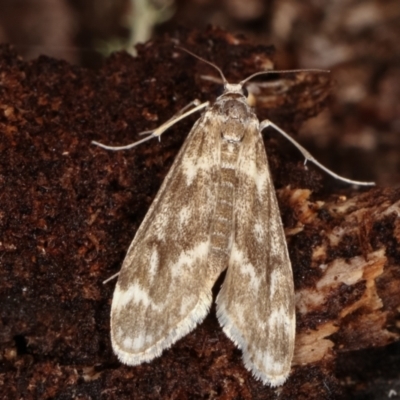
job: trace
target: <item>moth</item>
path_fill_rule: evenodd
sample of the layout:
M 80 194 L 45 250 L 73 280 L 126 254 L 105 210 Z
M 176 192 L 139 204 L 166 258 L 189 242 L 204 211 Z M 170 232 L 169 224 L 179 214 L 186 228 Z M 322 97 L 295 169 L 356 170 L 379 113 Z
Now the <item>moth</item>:
M 97 142 L 93 143 L 107 149 L 116 150 L 128 149 L 154 137 L 159 137 L 167 128 L 188 115 L 202 109 L 206 109 L 191 130 L 133 240 L 121 268 L 113 297 L 111 311 L 111 340 L 113 349 L 121 362 L 130 366 L 151 361 L 198 325 L 208 314 L 212 301 L 212 288 L 220 274 L 226 270 L 226 275 L 216 300 L 217 317 L 226 335 L 242 350 L 244 365 L 258 379 L 271 386 L 284 384 L 290 372 L 295 340 L 295 302 L 292 270 L 278 205 L 261 133 L 266 127 L 271 126 L 294 143 L 308 161 L 313 162 L 338 179 L 357 184 L 373 184 L 369 182 L 353 181 L 340 177 L 317 162 L 308 152 L 269 120 L 260 122 L 248 103 L 244 88 L 245 83 L 257 75 L 278 71 L 265 71 L 254 74 L 237 84 L 229 84 L 218 67 L 184 49 L 194 56 L 211 65 L 219 72 L 224 83 L 224 90 L 214 103 L 190 103 L 191 109 L 168 121 L 145 138 L 128 146 L 112 147 Z

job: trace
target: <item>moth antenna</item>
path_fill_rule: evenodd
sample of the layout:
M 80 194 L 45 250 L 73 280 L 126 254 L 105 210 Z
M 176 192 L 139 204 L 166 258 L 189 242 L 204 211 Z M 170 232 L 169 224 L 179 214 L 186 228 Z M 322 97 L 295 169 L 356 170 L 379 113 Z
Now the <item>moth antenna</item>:
M 223 81 L 224 85 L 228 83 L 228 82 L 224 75 L 222 71 L 218 66 L 203 58 L 188 50 L 183 47 L 179 46 L 174 46 L 177 48 L 184 51 L 189 54 L 207 64 L 211 66 L 218 71 Z
M 267 74 L 291 73 L 307 72 L 316 73 L 330 73 L 330 70 L 316 69 L 295 69 L 291 70 L 277 70 L 263 71 L 255 73 L 243 80 L 238 84 L 243 85 L 250 80 L 256 76 Z

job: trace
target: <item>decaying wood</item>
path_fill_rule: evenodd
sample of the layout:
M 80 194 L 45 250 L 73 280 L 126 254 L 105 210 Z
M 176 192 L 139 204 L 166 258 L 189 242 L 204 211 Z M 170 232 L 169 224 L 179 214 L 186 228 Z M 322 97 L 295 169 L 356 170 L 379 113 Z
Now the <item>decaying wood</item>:
M 178 55 L 173 46 L 176 41 L 218 64 L 232 81 L 239 80 L 272 62 L 272 47 L 257 46 L 219 30 L 203 32 L 178 32 L 175 37 L 140 46 L 136 60 L 124 54 L 112 56 L 99 71 L 88 71 L 45 57 L 25 64 L 7 47 L 2 47 L 0 54 L 0 198 L 1 202 L 0 279 L 2 372 L 3 392 L 10 398 L 55 398 L 78 393 L 93 398 L 144 398 L 194 398 L 202 396 L 233 398 L 293 398 L 339 398 L 344 395 L 335 362 L 347 352 L 350 361 L 354 350 L 380 348 L 399 339 L 400 263 L 399 190 L 375 188 L 361 192 L 338 184 L 313 167 L 305 170 L 299 153 L 287 153 L 266 132 L 266 148 L 287 234 L 297 293 L 297 344 L 292 375 L 283 387 L 273 390 L 255 381 L 243 367 L 240 354 L 219 328 L 214 312 L 194 331 L 152 363 L 133 368 L 120 365 L 111 351 L 109 336 L 109 313 L 113 284 L 103 286 L 101 281 L 118 271 L 130 241 L 195 118 L 176 127 L 164 136 L 161 144 L 154 142 L 130 152 L 109 153 L 90 145 L 91 139 L 118 145 L 133 141 L 137 132 L 159 125 L 194 98 L 211 101 L 216 85 L 200 77 L 210 72 L 206 66 L 187 56 Z M 330 79 L 315 76 L 301 75 L 285 79 L 279 95 L 271 93 L 271 86 L 258 88 L 260 120 L 267 117 L 294 134 L 298 125 L 324 108 L 330 89 Z
M 309 201 L 310 191 L 285 189 L 280 193 L 293 207 L 298 218 L 296 226 L 288 231 L 288 237 L 294 237 L 304 230 L 319 230 L 319 241 L 312 247 L 310 269 L 317 271 L 313 283 L 302 286 L 296 293 L 296 300 L 299 322 L 294 365 L 301 365 L 334 359 L 337 352 L 345 352 L 379 346 L 384 346 L 399 339 L 399 330 L 396 324 L 400 302 L 399 281 L 395 277 L 398 272 L 399 265 L 394 258 L 389 256 L 394 241 L 399 243 L 400 213 L 400 201 L 392 197 L 393 191 L 374 189 L 362 195 L 357 195 L 347 199 L 339 198 L 335 201 L 321 202 Z M 380 226 L 386 227 L 381 231 Z

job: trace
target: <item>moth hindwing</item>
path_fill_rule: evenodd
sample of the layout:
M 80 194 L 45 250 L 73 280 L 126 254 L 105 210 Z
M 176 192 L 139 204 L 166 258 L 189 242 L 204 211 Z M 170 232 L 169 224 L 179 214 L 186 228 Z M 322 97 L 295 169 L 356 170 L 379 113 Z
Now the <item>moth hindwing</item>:
M 193 329 L 208 314 L 212 301 L 212 287 L 221 273 L 227 268 L 226 277 L 216 300 L 218 319 L 225 333 L 242 351 L 245 366 L 255 377 L 272 386 L 280 385 L 288 378 L 294 348 L 295 326 L 294 288 L 290 261 L 276 197 L 269 170 L 258 119 L 247 103 L 240 84 L 225 84 L 224 93 L 209 107 L 195 124 L 182 147 L 130 246 L 120 272 L 112 301 L 111 320 L 111 336 L 113 349 L 122 363 L 135 365 L 152 360 Z

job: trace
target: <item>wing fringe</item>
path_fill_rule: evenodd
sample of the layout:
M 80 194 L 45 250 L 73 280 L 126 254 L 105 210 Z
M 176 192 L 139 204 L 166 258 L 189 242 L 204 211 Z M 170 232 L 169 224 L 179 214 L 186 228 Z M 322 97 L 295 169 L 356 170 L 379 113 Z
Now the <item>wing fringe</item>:
M 160 340 L 144 351 L 136 354 L 123 350 L 114 338 L 113 331 L 111 335 L 112 347 L 119 360 L 126 365 L 138 365 L 144 362 L 150 362 L 155 358 L 160 356 L 164 350 L 170 348 L 173 344 L 193 330 L 198 324 L 202 322 L 209 313 L 212 301 L 212 291 L 208 293 L 203 293 L 200 295 L 198 303 L 192 311 L 172 329 L 168 336 Z

